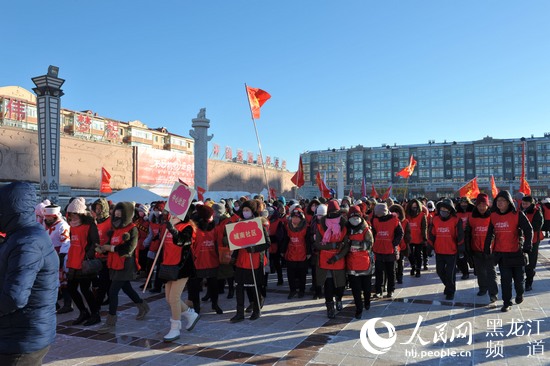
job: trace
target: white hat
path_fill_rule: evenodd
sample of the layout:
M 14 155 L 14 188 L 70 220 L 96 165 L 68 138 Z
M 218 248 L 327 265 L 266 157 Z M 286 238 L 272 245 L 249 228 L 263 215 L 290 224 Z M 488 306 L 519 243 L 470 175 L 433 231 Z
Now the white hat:
M 61 211 L 61 210 L 60 206 L 54 205 L 49 205 L 44 208 L 44 215 L 59 215 Z
M 326 216 L 327 214 L 327 205 L 323 204 L 321 204 L 317 207 L 316 211 L 316 215 L 319 216 Z
M 44 200 L 37 205 L 35 207 L 35 214 L 39 216 L 43 216 L 44 214 L 44 208 L 49 205 L 51 205 L 51 202 L 47 199 Z
M 68 213 L 86 214 L 87 210 L 85 199 L 82 197 L 77 197 L 68 205 L 67 210 Z
M 289 213 L 291 213 L 295 208 L 300 207 L 302 207 L 297 203 L 292 204 L 289 208 Z

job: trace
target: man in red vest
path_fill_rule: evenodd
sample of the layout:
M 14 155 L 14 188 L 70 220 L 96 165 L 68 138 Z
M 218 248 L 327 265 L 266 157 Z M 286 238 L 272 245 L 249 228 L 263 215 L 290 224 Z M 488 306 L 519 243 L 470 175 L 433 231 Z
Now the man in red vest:
M 541 230 L 544 221 L 544 217 L 542 212 L 535 204 L 532 196 L 523 196 L 521 206 L 523 212 L 529 220 L 533 228 L 532 251 L 528 254 L 529 258 L 529 262 L 525 268 L 526 275 L 525 290 L 527 291 L 531 291 L 534 278 L 536 265 L 538 258 L 539 245 L 544 237 Z

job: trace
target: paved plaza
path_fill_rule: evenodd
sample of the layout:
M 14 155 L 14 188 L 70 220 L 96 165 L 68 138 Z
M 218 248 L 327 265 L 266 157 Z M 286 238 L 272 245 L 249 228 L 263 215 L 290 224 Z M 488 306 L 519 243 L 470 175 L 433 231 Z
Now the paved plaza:
M 145 294 L 151 310 L 144 321 L 134 321 L 137 310 L 121 291 L 119 319 L 116 334 L 97 334 L 98 326 L 88 327 L 70 325 L 78 312 L 58 315 L 57 337 L 43 363 L 50 366 L 87 365 L 273 365 L 432 365 L 550 365 L 550 320 L 547 316 L 550 312 L 550 243 L 546 238 L 541 245 L 537 272 L 532 292 L 527 292 L 523 303 L 512 307 L 510 312 L 502 314 L 500 298 L 496 306 L 488 306 L 488 296 L 477 297 L 477 279 L 471 274 L 469 280 L 461 280 L 457 274 L 457 292 L 454 301 L 444 301 L 443 287 L 435 274 L 433 257 L 428 270 L 419 278 L 410 277 L 406 267 L 403 285 L 398 285 L 393 299 L 374 300 L 369 311 L 364 311 L 361 321 L 354 318 L 355 308 L 349 290 L 344 299 L 344 308 L 333 321 L 327 318 L 323 300 L 312 300 L 309 294 L 301 299 L 287 300 L 288 286 L 277 287 L 275 275 L 271 275 L 266 302 L 260 319 L 233 324 L 228 321 L 235 313 L 235 299 L 227 300 L 225 294 L 221 296 L 220 305 L 225 312 L 221 316 L 210 310 L 210 303 L 202 303 L 202 317 L 192 332 L 183 331 L 180 340 L 170 343 L 161 342 L 169 326 L 169 309 L 162 294 Z M 367 351 L 360 340 L 361 329 L 370 318 L 373 327 L 364 326 L 365 334 L 370 327 L 368 343 L 374 352 Z M 134 285 L 137 289 L 142 281 L 135 281 Z

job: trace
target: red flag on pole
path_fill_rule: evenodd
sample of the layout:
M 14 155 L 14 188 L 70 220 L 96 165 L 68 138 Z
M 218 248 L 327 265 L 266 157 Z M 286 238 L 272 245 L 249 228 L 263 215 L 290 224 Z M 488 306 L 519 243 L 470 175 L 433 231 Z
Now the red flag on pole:
M 375 198 L 375 199 L 379 197 L 379 196 L 375 188 L 374 183 L 372 183 L 371 196 L 371 197 Z
M 254 88 L 246 86 L 248 96 L 249 104 L 253 119 L 260 119 L 260 110 L 263 105 L 271 96 L 270 94 L 263 90 L 258 88 Z
M 477 181 L 477 177 L 474 177 L 473 179 L 468 182 L 463 186 L 459 189 L 459 196 L 462 197 L 467 197 L 471 199 L 473 199 L 477 197 L 477 196 L 480 192 Z
M 275 189 L 276 188 L 270 188 L 269 191 L 269 197 L 275 200 L 277 199 L 277 193 Z
M 102 167 L 101 183 L 100 188 L 100 192 L 103 193 L 111 193 L 112 191 L 111 187 L 110 186 L 110 180 L 111 176 L 108 171 L 104 168 Z
M 383 200 L 385 200 L 389 198 L 391 193 L 392 187 L 392 186 L 391 184 L 381 198 Z
M 404 178 L 409 178 L 413 173 L 417 162 L 413 157 L 413 155 L 410 156 L 410 161 L 408 166 L 402 169 L 398 172 L 397 171 L 396 176 L 400 176 Z
M 328 188 L 323 180 L 322 180 L 319 172 L 317 172 L 316 178 L 316 182 L 318 186 L 320 192 L 322 196 L 323 197 L 329 199 L 327 198 L 331 198 L 330 190 Z
M 199 200 L 204 202 L 204 194 L 206 191 L 207 190 L 199 186 L 197 186 L 197 192 L 198 198 Z
M 523 193 L 525 195 L 531 195 L 531 191 L 530 186 L 526 180 L 525 175 L 525 142 L 524 140 L 522 147 L 522 170 L 520 180 L 520 184 L 519 191 Z
M 491 175 L 491 191 L 493 199 L 498 195 L 499 191 L 495 183 L 494 177 L 495 176 Z
M 291 179 L 291 180 L 298 188 L 302 187 L 305 183 L 303 168 L 302 160 L 301 156 L 299 160 L 299 165 L 298 170 L 295 174 Z

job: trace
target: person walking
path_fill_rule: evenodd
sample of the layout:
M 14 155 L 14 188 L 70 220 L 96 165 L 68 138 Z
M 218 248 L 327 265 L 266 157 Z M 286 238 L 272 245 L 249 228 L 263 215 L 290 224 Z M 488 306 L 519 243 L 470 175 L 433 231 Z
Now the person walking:
M 535 204 L 532 196 L 524 196 L 522 199 L 521 208 L 524 213 L 532 225 L 533 231 L 532 248 L 528 255 L 529 262 L 525 267 L 525 273 L 526 277 L 525 286 L 525 291 L 531 291 L 534 280 L 536 266 L 538 259 L 538 255 L 540 242 L 545 238 L 541 230 L 544 222 L 544 216 L 541 210 Z
M 47 232 L 36 220 L 34 210 L 37 195 L 34 187 L 29 183 L 17 182 L 3 186 L 0 190 L 0 232 L 5 233 L 5 237 L 0 238 L 0 366 L 21 365 L 41 365 L 43 360 L 55 338 L 56 332 L 56 323 L 55 308 L 58 290 L 58 281 L 59 259 Z

